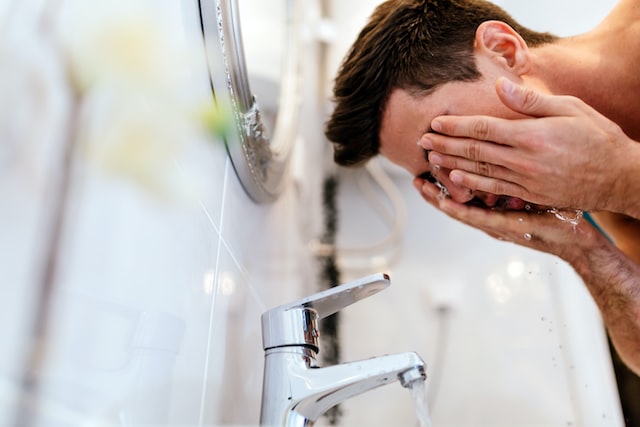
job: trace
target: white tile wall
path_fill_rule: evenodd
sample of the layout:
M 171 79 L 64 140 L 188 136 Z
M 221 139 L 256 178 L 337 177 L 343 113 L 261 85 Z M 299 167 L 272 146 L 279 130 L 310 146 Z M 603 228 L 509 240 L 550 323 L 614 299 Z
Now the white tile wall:
M 0 206 L 0 276 L 6 281 L 0 292 L 0 425 L 12 425 L 17 413 L 32 414 L 31 425 L 53 426 L 88 425 L 256 425 L 259 419 L 263 356 L 259 315 L 267 309 L 316 291 L 318 280 L 314 260 L 306 245 L 319 232 L 321 167 L 315 167 L 324 152 L 320 123 L 305 126 L 300 133 L 293 174 L 280 200 L 270 205 L 255 205 L 242 190 L 221 141 L 194 141 L 176 161 L 176 169 L 166 170 L 169 181 L 181 182 L 186 176 L 195 187 L 185 187 L 190 197 L 158 197 L 136 181 L 89 166 L 82 152 L 76 153 L 62 235 L 56 251 L 58 262 L 46 337 L 37 356 L 39 393 L 22 412 L 17 403 L 26 396 L 20 383 L 24 363 L 34 346 L 31 324 L 35 318 L 46 233 L 45 225 L 53 213 L 47 186 L 61 169 L 60 146 L 65 141 L 47 121 L 37 120 L 35 107 L 20 100 L 25 93 L 14 89 L 9 100 L 2 96 L 3 113 L 15 104 L 28 115 L 21 128 L 10 120 L 0 122 L 2 131 L 14 145 L 0 144 Z M 174 35 L 188 43 L 199 43 L 199 26 L 194 0 L 154 2 L 185 31 Z M 320 103 L 315 83 L 304 88 L 305 101 L 301 107 L 301 122 L 318 122 Z M 305 74 L 307 84 L 317 78 L 315 42 L 311 37 L 303 48 L 306 56 L 301 72 Z M 52 101 L 38 106 L 54 124 L 64 120 L 64 97 L 53 92 Z M 193 71 L 195 101 L 210 98 L 205 66 Z M 40 129 L 45 137 L 29 133 Z

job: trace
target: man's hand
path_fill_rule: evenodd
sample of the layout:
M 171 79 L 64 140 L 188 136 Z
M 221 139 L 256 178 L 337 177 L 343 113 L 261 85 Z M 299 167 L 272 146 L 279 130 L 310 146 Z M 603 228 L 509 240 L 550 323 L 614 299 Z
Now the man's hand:
M 586 220 L 576 217 L 575 212 L 566 212 L 565 219 L 559 219 L 563 212 L 553 211 L 544 209 L 538 210 L 496 210 L 488 208 L 465 205 L 448 198 L 442 197 L 440 190 L 433 184 L 417 176 L 412 183 L 426 201 L 449 216 L 484 232 L 497 239 L 511 242 L 527 247 L 558 256 L 572 264 L 585 264 L 585 253 L 592 249 L 606 244 L 612 247 L 611 243 Z
M 618 126 L 576 97 L 545 95 L 501 78 L 496 82 L 497 95 L 507 107 L 530 118 L 510 120 L 486 116 L 439 116 L 432 121 L 432 129 L 436 132 L 424 135 L 421 142 L 425 149 L 430 150 L 429 162 L 451 169 L 450 178 L 456 184 L 488 193 L 513 196 L 538 204 L 587 210 L 609 210 L 624 213 L 624 206 L 619 206 L 626 191 L 624 177 L 630 168 L 639 169 L 630 158 L 630 152 L 639 150 L 640 146 L 626 136 Z
M 559 256 L 570 264 L 581 277 L 599 308 L 608 331 L 619 353 L 625 362 L 636 374 L 640 375 L 640 282 L 640 267 L 621 252 L 587 221 L 583 219 L 575 224 L 557 219 L 554 214 L 549 212 L 492 210 L 460 204 L 449 198 L 441 197 L 439 189 L 433 184 L 420 178 L 414 178 L 414 185 L 424 199 L 451 217 L 485 232 L 496 238 Z

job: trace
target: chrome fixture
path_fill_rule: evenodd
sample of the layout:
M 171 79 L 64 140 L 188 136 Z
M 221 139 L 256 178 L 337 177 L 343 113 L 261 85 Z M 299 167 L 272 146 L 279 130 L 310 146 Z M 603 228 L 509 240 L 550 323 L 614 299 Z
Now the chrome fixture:
M 283 58 L 273 58 L 273 62 L 282 61 L 280 77 L 272 86 L 279 92 L 270 99 L 261 99 L 262 107 L 271 103 L 277 112 L 273 129 L 267 129 L 264 117 L 265 110 L 261 109 L 254 93 L 255 85 L 250 84 L 250 73 L 245 55 L 245 47 L 241 27 L 240 1 L 236 0 L 198 0 L 204 42 L 208 60 L 210 82 L 216 107 L 222 117 L 232 118 L 234 126 L 228 126 L 223 137 L 233 167 L 244 189 L 251 199 L 258 203 L 271 203 L 278 199 L 288 182 L 290 162 L 297 131 L 301 99 L 300 53 L 300 30 L 299 23 L 303 17 L 301 1 L 283 0 L 285 4 L 278 4 L 285 9 L 282 18 L 286 33 L 282 40 L 274 39 L 272 34 L 264 34 L 263 43 L 282 43 L 279 50 L 283 52 Z M 243 7 L 251 7 L 245 1 Z
M 319 334 L 317 321 L 330 315 L 353 303 L 383 290 L 391 283 L 387 274 L 376 274 L 316 294 L 298 301 L 271 309 L 262 315 L 263 346 L 265 351 L 265 363 L 260 424 L 272 426 L 311 426 L 327 410 L 349 398 L 398 380 L 403 387 L 410 387 L 414 381 L 426 380 L 425 364 L 417 354 L 412 352 L 378 357 L 321 368 L 316 365 L 316 356 L 319 351 Z

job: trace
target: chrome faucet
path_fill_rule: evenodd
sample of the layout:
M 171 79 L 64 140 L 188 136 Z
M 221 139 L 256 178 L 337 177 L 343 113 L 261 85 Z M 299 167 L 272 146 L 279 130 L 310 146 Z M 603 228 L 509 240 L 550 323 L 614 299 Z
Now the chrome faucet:
M 397 381 L 407 388 L 415 381 L 426 380 L 425 364 L 417 354 L 412 352 L 385 356 L 321 368 L 316 365 L 316 356 L 319 351 L 319 334 L 317 321 L 332 314 L 353 303 L 383 290 L 391 283 L 387 274 L 376 274 L 316 294 L 298 301 L 271 309 L 262 315 L 262 330 L 265 361 L 260 425 L 293 427 L 312 426 L 323 413 L 347 399 L 381 386 Z

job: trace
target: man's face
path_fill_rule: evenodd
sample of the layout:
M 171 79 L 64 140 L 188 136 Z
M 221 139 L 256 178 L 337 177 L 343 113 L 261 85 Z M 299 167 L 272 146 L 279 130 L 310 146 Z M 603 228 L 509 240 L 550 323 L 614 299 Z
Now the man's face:
M 428 172 L 445 187 L 453 200 L 462 203 L 480 200 L 487 206 L 508 206 L 509 199 L 495 195 L 470 190 L 452 183 L 448 177 L 450 170 L 443 168 L 437 169 L 428 163 L 425 150 L 417 144 L 422 135 L 430 131 L 430 123 L 436 117 L 442 115 L 490 115 L 498 117 L 513 118 L 518 116 L 502 104 L 495 93 L 494 78 L 472 82 L 452 82 L 442 85 L 429 95 L 420 98 L 412 96 L 404 90 L 398 89 L 392 92 L 383 114 L 380 132 L 380 153 L 394 163 L 402 167 L 414 176 L 425 176 Z

